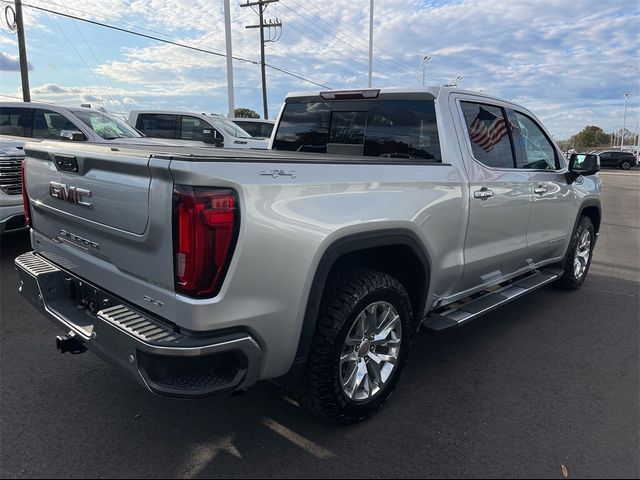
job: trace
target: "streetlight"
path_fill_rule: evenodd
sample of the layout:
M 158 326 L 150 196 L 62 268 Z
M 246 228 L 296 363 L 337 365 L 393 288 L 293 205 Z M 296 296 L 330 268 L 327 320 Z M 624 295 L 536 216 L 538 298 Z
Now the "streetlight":
M 623 149 L 624 145 L 625 124 L 626 120 L 627 101 L 630 94 L 631 93 L 625 93 L 624 96 L 624 105 L 623 120 L 621 136 L 621 150 Z
M 423 56 L 422 61 L 422 85 L 425 86 L 425 77 L 426 67 L 427 63 L 431 60 L 431 57 L 429 56 Z

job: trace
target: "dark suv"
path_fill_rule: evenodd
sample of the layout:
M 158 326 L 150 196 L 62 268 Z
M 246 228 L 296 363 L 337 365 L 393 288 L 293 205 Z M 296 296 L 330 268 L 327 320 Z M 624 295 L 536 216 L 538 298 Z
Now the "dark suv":
M 637 160 L 635 155 L 631 152 L 617 151 L 604 151 L 597 154 L 599 155 L 600 161 L 602 167 L 613 167 L 620 168 L 627 170 L 637 165 Z

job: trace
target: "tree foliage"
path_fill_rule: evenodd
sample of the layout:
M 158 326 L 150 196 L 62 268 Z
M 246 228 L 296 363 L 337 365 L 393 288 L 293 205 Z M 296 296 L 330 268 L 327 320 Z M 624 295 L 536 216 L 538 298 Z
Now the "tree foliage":
M 236 118 L 260 118 L 260 115 L 256 112 L 248 108 L 237 108 L 234 110 L 234 114 Z
M 573 148 L 580 149 L 602 146 L 608 146 L 611 140 L 611 136 L 603 131 L 603 129 L 597 126 L 590 125 L 583 128 L 583 130 L 571 137 L 568 141 L 569 146 Z

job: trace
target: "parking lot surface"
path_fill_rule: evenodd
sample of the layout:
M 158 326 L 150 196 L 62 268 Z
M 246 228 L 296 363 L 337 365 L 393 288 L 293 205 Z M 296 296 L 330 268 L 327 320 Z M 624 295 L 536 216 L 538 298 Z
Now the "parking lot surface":
M 91 353 L 77 356 L 57 354 L 54 339 L 60 332 L 19 297 L 13 258 L 29 248 L 27 234 L 12 234 L 1 238 L 0 403 L 0 476 L 5 477 L 275 477 L 560 477 L 564 466 L 569 477 L 640 477 L 639 457 L 640 261 L 640 170 L 602 172 L 604 217 L 589 276 L 580 291 L 564 292 L 548 286 L 485 316 L 463 328 L 439 335 L 419 334 L 400 384 L 385 408 L 364 424 L 348 427 L 327 424 L 300 408 L 271 383 L 261 383 L 240 397 L 223 396 L 191 401 L 155 397 Z

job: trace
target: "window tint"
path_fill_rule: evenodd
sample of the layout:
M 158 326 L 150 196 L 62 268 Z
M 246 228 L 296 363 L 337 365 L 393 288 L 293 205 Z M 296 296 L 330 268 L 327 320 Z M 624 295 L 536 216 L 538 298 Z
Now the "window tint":
M 177 138 L 177 115 L 165 114 L 140 114 L 135 127 L 146 135 L 150 137 L 161 138 L 168 138 L 173 139 Z
M 80 120 L 102 138 L 110 140 L 118 138 L 137 138 L 141 135 L 134 129 L 121 119 L 111 114 L 99 110 L 79 109 L 72 111 Z
M 267 123 L 247 121 L 237 121 L 237 120 L 233 122 L 253 137 L 257 137 L 270 138 L 273 128 L 273 124 Z
M 2 107 L 0 110 L 0 134 L 24 137 L 30 137 L 29 116 L 31 110 L 24 108 Z
M 501 108 L 484 104 L 468 102 L 461 102 L 463 112 L 474 157 L 486 166 L 498 168 L 514 168 L 514 162 L 508 132 L 508 128 Z
M 279 150 L 325 153 L 328 140 L 328 133 L 330 117 L 330 109 L 329 104 L 322 102 L 311 102 L 307 103 L 287 103 L 278 128 L 277 135 L 273 148 Z
M 433 101 L 380 101 L 373 104 L 368 114 L 365 147 L 364 155 L 394 158 L 400 158 L 421 159 L 440 162 L 441 157 L 434 105 Z
M 277 150 L 291 150 L 324 153 L 356 155 L 406 159 L 419 159 L 431 161 L 441 161 L 440 148 L 433 101 L 378 100 L 376 101 L 287 103 L 272 147 Z
M 508 112 L 516 157 L 517 167 L 525 169 L 552 170 L 559 168 L 558 160 L 556 154 L 556 150 L 538 125 L 530 118 L 521 113 L 510 110 Z
M 44 139 L 59 139 L 62 130 L 79 130 L 77 126 L 61 114 L 52 111 L 39 109 L 34 109 L 32 128 L 33 127 L 31 138 Z
M 211 127 L 203 121 L 196 117 L 188 116 L 182 116 L 181 129 L 181 134 L 180 138 L 184 140 L 192 140 L 203 141 L 203 129 Z

